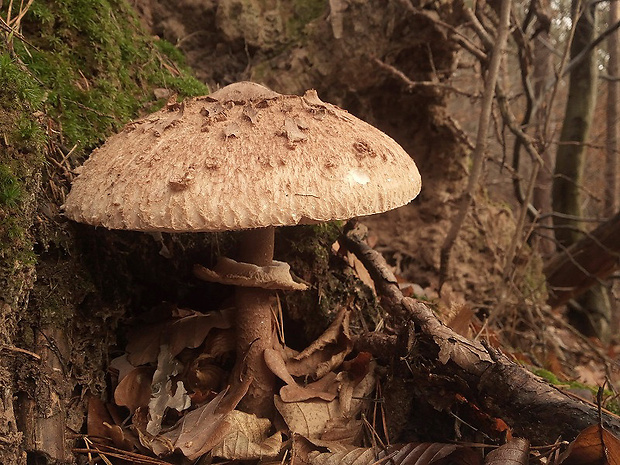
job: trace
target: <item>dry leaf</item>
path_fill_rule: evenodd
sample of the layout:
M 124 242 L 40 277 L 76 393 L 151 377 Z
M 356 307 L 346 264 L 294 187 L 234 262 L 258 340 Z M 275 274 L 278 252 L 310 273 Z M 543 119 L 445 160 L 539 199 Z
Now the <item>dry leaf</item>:
M 315 398 L 327 401 L 332 401 L 337 396 L 340 384 L 335 373 L 330 372 L 315 382 L 302 386 L 295 384 L 283 386 L 280 391 L 280 396 L 283 402 L 297 402 Z
M 274 396 L 275 405 L 291 432 L 303 436 L 318 445 L 328 445 L 333 448 L 337 445 L 332 442 L 321 442 L 324 437 L 330 441 L 332 430 L 338 429 L 338 437 L 353 438 L 357 436 L 357 431 L 353 431 L 352 428 L 359 428 L 361 423 L 354 421 L 367 403 L 367 398 L 374 389 L 375 381 L 374 371 L 370 371 L 366 377 L 353 388 L 349 379 L 349 387 L 345 389 L 346 392 L 344 402 L 339 399 L 344 395 L 341 387 L 340 397 L 328 402 L 316 399 L 299 402 L 285 403 L 280 396 Z M 346 434 L 342 432 L 343 424 Z M 345 441 L 340 441 L 342 445 Z
M 118 425 L 111 425 L 107 422 L 103 424 L 107 429 L 107 437 L 109 437 L 114 445 L 116 447 L 123 450 L 130 451 L 137 445 L 137 441 L 134 435 L 133 435 L 127 430 Z
M 103 423 L 113 423 L 112 418 L 106 407 L 105 403 L 99 398 L 93 395 L 89 395 L 88 400 L 87 427 L 87 433 L 90 438 L 108 438 L 108 429 Z
M 462 367 L 476 366 L 479 362 L 488 363 L 494 363 L 487 351 L 483 351 L 480 347 L 463 337 L 455 334 L 447 328 L 446 335 L 440 334 L 434 336 L 435 343 L 441 348 L 438 357 L 439 361 L 445 365 L 450 359 L 459 366 Z
M 128 352 L 127 359 L 134 367 L 156 362 L 161 344 L 161 335 L 167 325 L 166 323 L 157 323 L 159 324 L 145 325 L 134 329 L 128 336 L 128 343 L 125 350 Z
M 291 358 L 286 359 L 286 364 L 288 372 L 294 376 L 305 376 L 315 379 L 320 378 L 329 372 L 341 365 L 347 355 L 351 352 L 353 345 L 349 329 L 350 309 L 346 308 L 342 308 L 335 319 L 324 333 L 308 347 L 300 353 Z
M 311 463 L 317 465 L 371 465 L 380 464 L 405 465 L 419 465 L 453 463 L 459 463 L 456 455 L 465 448 L 453 444 L 431 443 L 410 443 L 399 446 L 392 446 L 386 451 L 369 448 L 352 448 L 343 451 L 323 453 L 315 451 L 308 454 Z M 452 459 L 448 462 L 444 461 L 448 458 Z
M 337 377 L 341 384 L 339 394 L 339 398 L 342 414 L 348 418 L 355 416 L 361 410 L 362 406 L 363 398 L 369 396 L 374 390 L 376 380 L 374 375 L 376 364 L 371 363 L 366 374 L 361 380 L 351 375 L 347 372 L 341 372 Z
M 296 402 L 315 398 L 319 398 L 323 400 L 330 401 L 336 397 L 338 386 L 336 379 L 336 375 L 332 372 L 329 373 L 315 383 L 311 383 L 305 386 L 299 385 L 292 377 L 288 371 L 284 360 L 280 351 L 272 349 L 268 349 L 264 351 L 264 358 L 267 366 L 272 372 L 287 384 L 280 389 L 280 397 L 285 402 Z
M 561 456 L 560 463 L 564 465 L 584 465 L 604 463 L 611 465 L 620 465 L 620 440 L 613 434 L 597 424 L 588 427 L 582 431 Z
M 527 465 L 529 462 L 529 441 L 522 438 L 514 438 L 500 447 L 490 452 L 485 459 L 484 463 L 487 465 L 500 465 L 504 464 Z
M 227 329 L 232 327 L 233 323 L 233 313 L 231 309 L 203 314 L 196 312 L 193 314 L 176 320 L 169 324 L 162 339 L 162 343 L 168 344 L 170 352 L 174 357 L 186 348 L 197 348 L 202 344 L 209 333 L 214 329 Z
M 269 437 L 268 434 L 272 427 L 271 422 L 267 419 L 263 418 L 259 418 L 255 415 L 242 412 L 237 410 L 233 410 L 225 417 L 225 422 L 229 424 L 228 433 L 219 444 L 214 447 L 212 451 L 212 456 L 233 460 L 252 460 L 266 458 L 273 458 L 279 455 L 282 446 L 282 436 L 279 431 Z
M 181 365 L 173 356 L 166 345 L 162 345 L 160 351 L 158 358 L 158 364 L 153 377 L 151 388 L 152 395 L 148 404 L 149 410 L 149 420 L 146 427 L 146 431 L 152 435 L 156 435 L 161 429 L 161 424 L 165 412 L 167 408 L 173 408 L 180 412 L 191 407 L 191 401 L 181 381 L 174 383 L 171 378 L 178 374 L 181 370 Z
M 229 329 L 227 330 L 217 330 L 209 334 L 209 336 L 206 340 L 204 345 L 203 354 L 211 357 L 214 359 L 218 359 L 227 354 L 235 352 L 236 337 L 236 333 L 234 329 Z
M 308 440 L 302 436 L 298 434 L 292 434 L 291 458 L 290 465 L 311 465 L 309 454 L 315 450 L 315 446 Z
M 248 378 L 242 383 L 229 390 L 228 388 L 221 392 L 210 402 L 196 409 L 185 414 L 174 426 L 163 433 L 153 436 L 146 431 L 147 421 L 147 416 L 142 408 L 138 409 L 133 417 L 133 424 L 139 435 L 140 443 L 154 452 L 158 456 L 167 455 L 178 449 L 192 461 L 208 452 L 224 438 L 229 432 L 230 424 L 225 421 L 226 416 L 233 410 L 247 391 L 252 379 Z
M 117 373 L 118 373 L 116 383 L 120 383 L 125 376 L 134 370 L 135 366 L 128 361 L 127 354 L 123 354 L 123 355 L 115 358 L 111 361 L 109 367 Z
M 114 402 L 120 406 L 126 406 L 133 413 L 139 407 L 144 407 L 148 405 L 151 397 L 151 386 L 155 367 L 142 366 L 134 369 L 121 380 L 114 392 Z
M 193 361 L 187 373 L 186 387 L 192 392 L 191 396 L 193 403 L 198 404 L 203 402 L 210 397 L 212 392 L 219 392 L 226 373 L 222 368 L 212 363 L 212 357 L 202 355 Z
M 330 419 L 339 417 L 341 414 L 338 400 L 327 402 L 319 400 L 310 400 L 302 402 L 288 403 L 283 402 L 277 394 L 274 398 L 274 402 L 277 409 L 282 416 L 292 434 L 298 434 L 310 440 L 316 439 L 320 439 L 325 430 L 326 424 Z
M 464 337 L 469 338 L 471 335 L 470 325 L 474 316 L 474 312 L 472 308 L 465 304 L 457 305 L 453 304 L 451 310 L 453 315 L 447 323 L 447 326 L 457 333 Z
M 186 348 L 195 348 L 201 345 L 211 330 L 215 328 L 227 329 L 232 327 L 232 310 L 227 309 L 220 311 L 204 314 L 192 311 L 183 311 L 181 318 L 176 318 L 168 322 L 151 325 L 147 325 L 135 330 L 129 334 L 129 341 L 126 348 L 128 354 L 127 359 L 135 366 L 154 363 L 157 359 L 161 345 L 167 344 L 170 352 L 174 357 Z

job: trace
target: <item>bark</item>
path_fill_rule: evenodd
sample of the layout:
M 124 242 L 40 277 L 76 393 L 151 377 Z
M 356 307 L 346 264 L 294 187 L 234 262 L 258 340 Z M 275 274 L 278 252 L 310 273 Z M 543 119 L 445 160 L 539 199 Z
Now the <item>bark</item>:
M 607 93 L 608 91 L 606 110 L 607 126 L 606 149 L 605 188 L 604 205 L 604 215 L 611 216 L 618 208 L 618 128 L 619 98 L 620 100 L 619 89 L 620 83 L 618 82 L 619 72 L 619 34 L 617 30 L 607 38 L 609 56 L 608 69 L 608 73 L 611 78 L 607 84 Z M 618 1 L 611 1 L 609 8 L 609 24 L 613 24 L 617 22 L 620 17 Z
M 548 145 L 548 119 L 549 109 L 545 100 L 545 84 L 552 75 L 553 71 L 552 52 L 544 43 L 550 43 L 550 9 L 547 1 L 538 1 L 536 12 L 538 27 L 538 32 L 533 41 L 533 66 L 532 75 L 535 107 L 534 116 L 535 136 L 537 148 L 543 162 L 542 166 L 538 173 L 536 186 L 534 187 L 533 204 L 540 216 L 538 224 L 545 227 L 545 237 L 540 236 L 537 242 L 537 248 L 544 257 L 553 254 L 556 248 L 552 228 L 553 221 L 551 215 L 552 211 L 551 198 L 553 179 L 552 173 L 554 164 L 553 154 Z
M 360 232 L 354 229 L 346 235 L 346 246 L 355 253 L 369 271 L 383 300 L 386 309 L 398 324 L 415 329 L 415 355 L 406 354 L 407 366 L 416 382 L 417 389 L 423 392 L 425 398 L 432 399 L 440 392 L 444 409 L 452 409 L 457 403 L 456 398 L 464 399 L 490 416 L 503 419 L 512 429 L 514 435 L 528 439 L 537 444 L 555 442 L 559 436 L 564 440 L 572 440 L 586 427 L 598 422 L 597 406 L 568 395 L 545 382 L 488 345 L 462 337 L 440 322 L 430 308 L 423 303 L 403 296 L 393 275 L 383 257 L 364 243 Z M 602 424 L 615 434 L 620 433 L 620 419 L 614 415 L 602 412 Z M 493 434 L 491 429 L 485 431 L 484 425 L 476 425 L 482 432 Z
M 556 156 L 555 176 L 553 188 L 553 210 L 564 215 L 554 215 L 555 236 L 562 247 L 568 247 L 583 237 L 583 226 L 580 220 L 582 216 L 582 202 L 581 189 L 583 182 L 583 171 L 586 154 L 585 144 L 587 140 L 595 106 L 597 73 L 595 50 L 592 46 L 595 40 L 596 30 L 596 3 L 584 3 L 579 0 L 572 0 L 573 17 L 577 17 L 574 36 L 570 52 L 572 64 L 579 60 L 579 66 L 571 66 L 569 90 L 559 147 Z M 605 288 L 591 288 L 582 297 L 569 316 L 573 324 L 585 334 L 598 337 L 605 341 L 609 335 L 610 307 Z M 578 11 L 583 4 L 583 9 Z
M 68 374 L 65 364 L 69 354 L 68 343 L 64 328 L 53 326 L 47 326 L 39 331 L 36 340 L 37 352 L 41 355 L 40 374 L 41 378 L 40 384 L 33 389 L 37 395 L 25 390 L 21 391 L 18 400 L 19 407 L 17 420 L 19 428 L 23 433 L 24 439 L 24 448 L 33 456 L 45 457 L 55 463 L 68 463 L 72 461 L 66 437 L 66 407 L 70 394 L 70 386 L 66 379 Z
M 550 260 L 545 268 L 550 295 L 548 303 L 553 307 L 557 307 L 582 294 L 608 276 L 620 267 L 620 240 L 620 212 L 601 225 L 585 237 Z
M 585 155 L 585 148 L 584 144 L 587 140 L 594 110 L 597 73 L 594 53 L 587 53 L 580 66 L 574 67 L 570 75 L 569 89 L 559 146 L 556 157 L 555 176 L 553 187 L 553 211 L 569 216 L 554 216 L 555 234 L 561 245 L 568 246 L 579 239 L 581 224 L 579 219 L 582 215 L 580 188 L 583 181 L 583 171 Z M 595 38 L 596 28 L 595 16 L 596 12 L 594 3 L 580 12 L 576 11 L 582 3 L 580 0 L 572 0 L 573 17 L 578 17 L 570 53 L 572 60 L 581 54 Z

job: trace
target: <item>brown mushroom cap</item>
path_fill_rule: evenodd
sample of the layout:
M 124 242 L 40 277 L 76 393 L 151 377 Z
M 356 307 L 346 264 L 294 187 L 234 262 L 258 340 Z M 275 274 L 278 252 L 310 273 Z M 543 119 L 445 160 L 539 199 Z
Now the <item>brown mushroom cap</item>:
M 409 155 L 392 139 L 377 129 L 336 106 L 320 101 L 315 91 L 309 91 L 303 96 L 280 95 L 257 84 L 243 82 L 228 86 L 210 95 L 170 104 L 158 112 L 128 124 L 121 133 L 113 136 L 86 161 L 74 183 L 64 206 L 66 216 L 76 221 L 113 229 L 180 232 L 234 230 L 344 219 L 387 211 L 407 203 L 419 193 L 421 182 L 419 172 Z

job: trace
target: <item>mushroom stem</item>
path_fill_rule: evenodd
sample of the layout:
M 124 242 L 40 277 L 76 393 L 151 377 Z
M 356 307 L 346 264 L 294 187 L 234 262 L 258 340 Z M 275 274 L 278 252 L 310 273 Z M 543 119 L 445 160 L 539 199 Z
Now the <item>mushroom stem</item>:
M 237 360 L 234 372 L 237 378 L 248 376 L 254 378 L 246 395 L 239 404 L 239 408 L 244 411 L 255 414 L 260 417 L 269 417 L 273 411 L 273 398 L 275 386 L 275 377 L 265 364 L 263 354 L 266 348 L 272 348 L 273 323 L 272 308 L 274 291 L 263 289 L 238 287 L 235 296 L 237 311 L 236 317 L 237 337 Z M 274 242 L 274 227 L 258 229 L 242 232 L 239 260 L 248 263 L 263 266 L 271 264 L 273 260 Z

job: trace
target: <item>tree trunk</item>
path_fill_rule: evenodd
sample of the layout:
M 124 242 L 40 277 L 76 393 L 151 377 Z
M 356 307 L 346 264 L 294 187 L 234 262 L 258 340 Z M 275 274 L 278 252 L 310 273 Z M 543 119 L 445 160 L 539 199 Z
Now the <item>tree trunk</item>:
M 532 76 L 533 80 L 534 100 L 536 104 L 534 119 L 536 147 L 544 163 L 538 173 L 532 201 L 534 206 L 541 216 L 537 224 L 546 228 L 537 241 L 537 247 L 543 258 L 552 255 L 555 251 L 555 237 L 551 228 L 553 224 L 551 199 L 552 195 L 554 158 L 548 143 L 549 127 L 548 123 L 549 113 L 547 102 L 544 98 L 545 92 L 545 84 L 552 75 L 553 71 L 552 52 L 544 43 L 551 43 L 549 33 L 551 22 L 550 16 L 551 12 L 547 1 L 538 1 L 536 13 L 538 33 L 534 39 L 533 50 L 533 67 Z
M 585 143 L 587 140 L 595 106 L 597 73 L 595 52 L 590 50 L 578 66 L 573 67 L 570 73 L 569 91 L 559 146 L 556 158 L 555 177 L 553 187 L 553 202 L 554 212 L 562 214 L 554 216 L 555 236 L 561 246 L 567 247 L 576 242 L 583 236 L 581 220 L 582 212 L 581 188 L 583 181 L 583 170 L 586 153 Z M 609 302 L 605 290 L 592 288 L 582 296 L 578 305 L 573 306 L 571 313 L 573 324 L 586 334 L 599 336 L 602 340 L 608 337 L 610 314 Z M 582 11 L 577 10 L 584 4 L 579 0 L 573 0 L 572 5 L 573 18 L 577 18 L 574 37 L 570 52 L 571 60 L 581 54 L 595 38 L 596 30 L 596 3 L 586 3 Z
M 579 219 L 582 215 L 581 185 L 583 181 L 583 168 L 586 149 L 584 144 L 587 140 L 594 110 L 597 73 L 594 53 L 589 53 L 579 66 L 574 67 L 570 75 L 569 90 L 559 145 L 556 156 L 555 177 L 553 187 L 553 207 L 555 212 L 563 215 L 554 217 L 555 232 L 558 242 L 567 247 L 581 237 L 580 229 L 582 225 Z M 578 0 L 572 0 L 573 18 L 577 18 L 574 37 L 570 53 L 572 59 L 579 55 L 595 37 L 596 28 L 595 19 L 596 11 L 594 6 L 589 6 L 581 12 L 577 11 L 582 2 Z
M 619 75 L 619 33 L 616 31 L 611 34 L 607 40 L 609 57 L 608 68 L 608 73 L 611 79 L 607 83 L 607 88 L 608 92 L 606 109 L 607 127 L 606 150 L 605 187 L 604 206 L 604 215 L 611 216 L 618 208 L 618 135 L 619 91 L 618 91 L 620 84 L 617 80 Z M 619 10 L 618 1 L 611 1 L 609 8 L 609 24 L 615 24 L 619 19 L 620 15 Z

